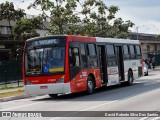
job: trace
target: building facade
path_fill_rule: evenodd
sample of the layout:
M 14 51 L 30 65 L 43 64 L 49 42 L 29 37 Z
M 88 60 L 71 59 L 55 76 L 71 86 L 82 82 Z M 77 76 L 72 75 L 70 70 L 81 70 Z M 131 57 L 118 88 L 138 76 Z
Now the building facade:
M 24 45 L 24 41 L 20 40 L 15 40 L 13 39 L 13 35 L 11 30 L 16 23 L 16 21 L 11 20 L 10 24 L 12 25 L 9 25 L 9 22 L 6 20 L 1 20 L 0 23 L 0 61 L 5 60 L 15 60 L 16 58 L 16 50 Z M 40 29 L 36 29 L 36 32 L 41 36 L 45 36 L 48 31 L 49 30 L 47 30 L 44 28 Z M 30 19 L 31 18 L 35 16 L 27 15 L 25 16 Z M 48 22 L 46 21 L 44 22 L 45 26 L 48 26 Z
M 139 38 L 137 39 L 140 40 L 142 49 L 142 53 L 147 53 L 151 52 L 160 51 L 160 38 L 159 40 L 157 36 L 159 35 L 154 34 L 150 34 L 138 33 L 138 34 L 133 32 L 131 33 L 130 32 L 128 36 L 130 40 L 131 39 L 137 40 L 135 39 Z
M 9 26 L 9 24 L 7 20 L 1 20 L 0 23 L 0 60 L 11 60 L 16 58 L 16 49 L 23 46 L 24 45 L 24 41 L 18 40 L 13 40 L 13 35 L 11 33 L 11 29 L 16 23 L 15 21 L 11 21 L 11 26 Z M 142 49 L 142 53 L 145 54 L 152 52 L 159 51 L 160 51 L 160 41 L 157 36 L 156 34 L 151 34 L 137 33 L 131 32 L 133 33 L 129 33 L 128 38 L 132 40 L 132 39 L 136 40 L 136 39 L 140 40 Z M 45 36 L 48 31 L 44 28 L 40 29 L 36 29 L 37 33 L 39 33 L 40 36 Z M 45 21 L 44 24 L 47 28 L 49 22 Z M 30 18 L 35 17 L 31 15 L 28 15 L 25 17 Z

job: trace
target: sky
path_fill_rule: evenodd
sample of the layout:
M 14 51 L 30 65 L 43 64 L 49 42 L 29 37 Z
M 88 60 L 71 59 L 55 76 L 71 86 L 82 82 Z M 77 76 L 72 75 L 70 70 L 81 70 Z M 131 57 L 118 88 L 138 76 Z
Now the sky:
M 160 15 L 158 14 L 160 11 L 160 0 L 103 0 L 107 6 L 113 5 L 118 6 L 120 10 L 118 12 L 116 15 L 116 18 L 121 17 L 124 21 L 129 20 L 131 20 L 135 25 L 130 30 L 133 32 L 137 32 L 138 29 L 138 33 L 155 34 L 160 34 Z M 28 10 L 27 8 L 29 4 L 33 2 L 35 0 L 23 0 L 25 2 L 22 2 L 22 0 L 9 0 L 7 1 L 12 2 L 15 4 L 15 7 L 24 9 L 27 14 L 36 15 L 40 14 L 39 13 L 39 11 L 32 9 Z M 5 0 L 0 0 L 0 3 L 5 2 Z M 52 1 L 54 0 L 50 0 Z

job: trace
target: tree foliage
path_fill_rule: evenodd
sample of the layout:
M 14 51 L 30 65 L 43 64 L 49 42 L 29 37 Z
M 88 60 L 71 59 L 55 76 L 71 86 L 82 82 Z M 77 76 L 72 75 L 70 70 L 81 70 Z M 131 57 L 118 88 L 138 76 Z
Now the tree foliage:
M 129 31 L 129 27 L 131 27 L 134 25 L 130 20 L 126 21 L 123 21 L 122 18 L 115 18 L 115 14 L 117 13 L 119 9 L 118 6 L 106 6 L 104 2 L 101 0 L 83 0 L 83 2 L 80 2 L 80 0 L 56 0 L 52 1 L 48 0 L 36 0 L 27 8 L 33 8 L 42 11 L 41 17 L 43 17 L 43 19 L 50 18 L 50 23 L 49 32 L 52 34 L 69 34 L 93 36 L 106 37 L 116 37 L 125 38 L 127 35 Z
M 38 35 L 35 30 L 35 29 L 44 27 L 49 31 L 49 34 L 66 34 L 83 35 L 92 36 L 107 37 L 111 37 L 126 38 L 128 34 L 129 30 L 129 27 L 131 27 L 134 25 L 130 20 L 126 21 L 123 21 L 122 18 L 116 18 L 115 16 L 119 9 L 118 6 L 106 6 L 106 4 L 101 0 L 83 0 L 83 2 L 80 2 L 80 0 L 53 0 L 55 1 L 47 0 L 36 0 L 28 6 L 29 9 L 32 8 L 39 10 L 42 12 L 38 17 L 34 17 L 34 18 L 30 20 L 28 19 L 24 19 L 23 16 L 25 15 L 24 10 L 21 9 L 15 10 L 12 2 L 7 2 L 0 4 L 0 20 L 5 19 L 7 19 L 10 27 L 11 25 L 11 20 L 16 20 L 17 22 L 16 26 L 14 27 L 14 31 L 15 39 L 25 39 L 33 36 L 37 36 Z M 50 18 L 49 27 L 45 27 L 42 22 L 47 19 Z M 12 35 L 12 30 L 11 33 Z
M 43 22 L 39 20 L 39 17 L 35 17 L 31 19 L 23 18 L 21 20 L 17 21 L 17 22 L 13 29 L 14 35 L 14 39 L 19 40 L 24 40 L 34 37 L 39 36 L 39 35 L 36 31 L 36 29 L 41 28 L 42 23 Z
M 0 6 L 0 20 L 6 19 L 7 20 L 10 27 L 11 27 L 11 20 L 18 20 L 22 18 L 22 16 L 23 18 L 25 14 L 23 9 L 21 9 L 15 10 L 13 3 L 14 2 L 10 2 L 6 1 L 5 3 L 1 3 Z M 11 29 L 11 35 L 12 33 L 12 27 Z

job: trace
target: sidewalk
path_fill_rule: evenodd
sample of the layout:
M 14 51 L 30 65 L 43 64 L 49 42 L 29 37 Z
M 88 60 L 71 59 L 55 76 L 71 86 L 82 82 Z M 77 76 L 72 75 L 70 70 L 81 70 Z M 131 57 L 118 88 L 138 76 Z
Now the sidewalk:
M 4 97 L 0 98 L 0 102 L 5 102 L 13 100 L 24 99 L 25 98 L 32 97 L 30 95 L 26 95 L 24 92 L 23 94 L 13 95 L 7 96 L 9 97 Z M 4 96 L 2 95 L 4 94 L 13 94 L 10 92 L 17 92 L 17 94 L 20 90 L 22 92 L 24 89 L 24 87 L 21 87 L 17 88 L 12 88 L 8 89 L 0 90 L 0 95 Z M 13 85 L 6 85 L 9 87 L 16 87 Z
M 155 66 L 155 69 L 148 69 L 149 73 L 151 71 L 160 71 L 160 66 Z
M 3 93 L 12 92 L 22 90 L 24 90 L 24 87 L 19 87 L 21 88 L 14 88 L 2 90 L 0 90 L 0 94 Z
M 12 83 L 5 85 L 6 84 L 1 84 L 0 87 L 0 95 L 1 93 L 12 92 L 20 90 L 24 90 L 24 87 L 18 87 L 18 84 L 16 83 Z M 19 86 L 23 86 L 23 82 L 21 82 L 20 81 Z M 5 89 L 5 87 L 9 88 L 7 89 Z M 2 89 L 3 87 L 4 89 Z M 11 88 L 10 89 L 10 87 L 11 87 Z

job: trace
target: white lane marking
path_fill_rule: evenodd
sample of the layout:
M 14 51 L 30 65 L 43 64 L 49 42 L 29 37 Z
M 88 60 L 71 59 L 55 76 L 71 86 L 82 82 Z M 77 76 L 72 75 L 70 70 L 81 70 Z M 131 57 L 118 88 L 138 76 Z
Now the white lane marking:
M 145 120 L 149 118 L 151 119 L 149 120 L 160 120 L 160 117 L 151 118 L 149 117 L 145 117 L 140 119 L 141 120 Z
M 145 117 L 140 119 L 138 120 L 145 120 L 149 117 Z
M 148 117 L 144 117 L 139 120 L 147 120 L 145 119 L 151 118 L 151 120 L 160 120 L 160 117 L 153 117 L 155 118 Z M 159 114 L 158 110 L 157 112 L 154 112 L 158 114 Z
M 92 109 L 98 107 L 106 105 L 112 103 L 119 101 L 120 100 L 116 100 L 109 102 L 95 106 L 81 110 L 79 111 L 84 111 Z
M 56 117 L 48 120 L 53 120 L 60 119 L 67 116 L 79 113 L 79 112 L 88 110 L 98 107 L 102 106 L 113 103 L 118 101 L 120 100 L 117 100 L 113 101 L 105 103 L 95 106 L 89 108 L 83 109 L 79 111 L 68 114 L 66 114 L 60 117 Z
M 20 106 L 10 108 L 2 109 L 0 111 L 6 111 L 19 108 L 28 106 L 38 104 L 43 102 L 35 102 L 37 103 L 28 104 Z
M 160 117 L 155 117 L 157 118 L 153 118 L 152 120 L 160 120 Z

